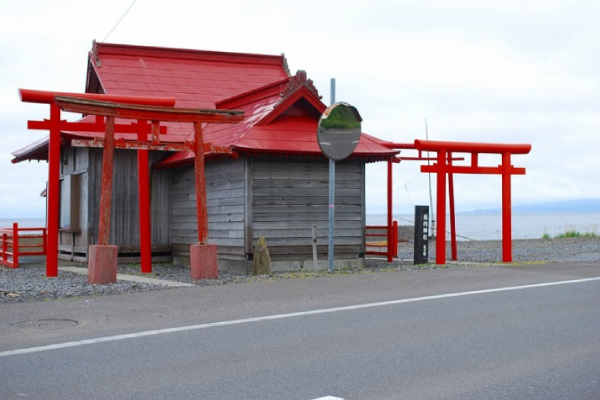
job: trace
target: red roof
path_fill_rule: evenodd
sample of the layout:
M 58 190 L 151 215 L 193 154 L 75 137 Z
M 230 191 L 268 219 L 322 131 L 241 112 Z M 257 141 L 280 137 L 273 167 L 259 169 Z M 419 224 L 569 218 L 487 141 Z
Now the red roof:
M 122 95 L 172 97 L 176 99 L 175 107 L 233 109 L 245 111 L 245 120 L 238 124 L 208 124 L 204 130 L 204 140 L 214 145 L 231 147 L 235 152 L 250 152 L 322 155 L 316 140 L 317 125 L 320 115 L 326 108 L 312 83 L 301 70 L 294 76 L 290 76 L 284 56 L 232 53 L 94 43 L 89 59 L 86 92 Z M 353 155 L 378 159 L 387 158 L 399 153 L 384 146 L 385 142 L 364 133 Z M 192 128 L 189 124 L 167 123 L 169 135 L 160 135 L 167 141 L 179 141 L 191 134 Z M 174 154 L 161 162 L 160 166 L 178 165 L 192 160 L 193 154 L 186 152 Z M 75 136 L 87 136 L 78 132 Z

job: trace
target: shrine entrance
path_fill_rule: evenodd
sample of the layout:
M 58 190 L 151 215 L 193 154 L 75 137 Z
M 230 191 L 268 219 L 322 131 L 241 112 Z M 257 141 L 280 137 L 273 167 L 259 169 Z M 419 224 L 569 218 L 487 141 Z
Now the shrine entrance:
M 46 275 L 51 278 L 58 275 L 58 251 L 59 175 L 61 132 L 94 132 L 105 133 L 103 138 L 73 140 L 72 146 L 103 147 L 102 178 L 98 240 L 97 245 L 91 245 L 88 255 L 88 280 L 91 284 L 116 282 L 117 252 L 118 248 L 109 244 L 114 148 L 138 150 L 138 177 L 142 273 L 151 272 L 150 201 L 149 191 L 148 150 L 190 151 L 194 153 L 196 207 L 197 213 L 198 243 L 190 246 L 192 279 L 214 279 L 218 277 L 217 253 L 216 246 L 208 244 L 208 220 L 206 210 L 206 193 L 204 171 L 204 155 L 206 151 L 229 153 L 230 148 L 216 148 L 203 141 L 202 122 L 237 123 L 244 119 L 243 111 L 174 108 L 175 100 L 171 98 L 162 98 L 49 92 L 20 90 L 21 99 L 25 102 L 45 103 L 50 105 L 50 120 L 28 122 L 28 129 L 46 129 L 50 131 L 48 158 L 49 163 L 48 194 L 48 245 Z M 163 141 L 166 128 L 161 122 L 193 123 L 193 139 L 176 143 Z M 61 111 L 73 112 L 96 116 L 94 123 L 61 121 Z M 115 141 L 115 133 L 134 133 L 136 138 L 126 137 Z M 130 124 L 116 124 L 115 118 L 137 121 Z
M 437 204 L 436 211 L 438 218 L 436 244 L 436 264 L 446 264 L 446 195 L 448 187 L 450 215 L 451 251 L 453 261 L 457 261 L 457 252 L 455 220 L 453 174 L 491 174 L 502 175 L 502 262 L 512 262 L 512 222 L 511 199 L 511 175 L 525 175 L 525 168 L 515 167 L 511 164 L 511 155 L 516 154 L 528 154 L 531 149 L 531 144 L 509 144 L 415 140 L 414 143 L 391 143 L 387 146 L 394 149 L 416 149 L 419 153 L 418 157 L 401 157 L 401 160 L 434 160 L 433 165 L 421 165 L 421 172 L 436 174 L 437 196 Z M 479 154 L 494 154 L 502 156 L 502 164 L 495 166 L 479 166 Z M 392 200 L 391 181 L 391 161 L 388 165 L 388 221 L 391 221 L 391 204 Z M 470 156 L 470 165 L 457 165 L 452 162 L 465 159 L 461 157 L 455 157 L 457 153 L 465 153 Z M 434 152 L 438 155 L 430 159 L 423 157 L 422 152 Z

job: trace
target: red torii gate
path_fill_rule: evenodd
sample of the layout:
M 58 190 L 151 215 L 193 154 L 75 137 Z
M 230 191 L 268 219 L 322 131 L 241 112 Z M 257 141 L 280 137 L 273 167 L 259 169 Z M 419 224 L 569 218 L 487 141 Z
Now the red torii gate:
M 446 228 L 446 173 L 448 176 L 448 186 L 450 202 L 451 241 L 452 253 L 452 260 L 457 261 L 455 218 L 454 202 L 453 173 L 482 174 L 502 174 L 502 238 L 503 262 L 512 262 L 512 232 L 511 209 L 511 175 L 525 175 L 525 168 L 516 168 L 511 165 L 511 154 L 528 154 L 531 149 L 531 144 L 508 144 L 415 140 L 414 143 L 387 143 L 386 147 L 397 149 L 415 149 L 419 151 L 419 157 L 400 157 L 400 160 L 433 160 L 438 162 L 431 165 L 421 165 L 421 172 L 435 172 L 437 176 L 437 211 L 438 219 L 436 247 L 436 264 L 446 264 L 446 244 L 445 240 Z M 502 155 L 502 164 L 494 167 L 479 166 L 478 155 L 483 153 Z M 388 225 L 391 226 L 392 214 L 392 162 L 388 162 Z M 453 165 L 452 161 L 464 160 L 463 157 L 453 157 L 453 153 L 471 153 L 471 165 Z M 437 157 L 433 158 L 422 157 L 422 151 L 437 153 Z
M 230 149 L 215 148 L 203 142 L 201 124 L 205 122 L 236 123 L 244 119 L 242 111 L 173 108 L 174 98 L 141 98 L 130 96 L 119 96 L 31 91 L 20 90 L 22 101 L 46 103 L 51 105 L 51 118 L 42 122 L 28 121 L 29 129 L 50 129 L 49 154 L 48 230 L 47 276 L 57 276 L 58 254 L 58 232 L 60 135 L 61 131 L 83 131 L 92 132 L 105 131 L 105 140 L 76 140 L 76 146 L 104 147 L 98 246 L 90 246 L 88 257 L 88 278 L 90 282 L 101 283 L 115 282 L 116 278 L 117 246 L 109 246 L 110 218 L 110 199 L 112 195 L 113 148 L 137 149 L 146 153 L 145 157 L 138 157 L 138 169 L 146 169 L 138 174 L 138 185 L 140 193 L 140 225 L 141 231 L 142 272 L 151 272 L 151 256 L 149 192 L 148 171 L 147 150 L 193 150 L 195 157 L 196 196 L 199 244 L 191 246 L 192 275 L 198 278 L 217 278 L 216 246 L 207 245 L 208 231 L 204 169 L 204 151 L 227 153 Z M 194 124 L 194 140 L 190 142 L 161 144 L 159 134 L 161 121 L 190 122 Z M 96 123 L 67 122 L 60 120 L 60 110 L 96 115 Z M 115 132 L 138 133 L 138 141 L 114 141 Z M 115 124 L 114 117 L 138 120 L 137 124 L 125 125 Z M 205 277 L 202 267 L 198 264 L 201 257 L 206 257 L 210 272 Z M 151 121 L 152 141 L 147 142 L 148 128 L 147 121 Z M 144 259 L 147 265 L 144 269 Z
M 28 121 L 27 129 L 49 130 L 48 158 L 47 227 L 48 231 L 46 273 L 47 277 L 56 277 L 58 273 L 58 260 L 59 202 L 60 157 L 61 135 L 62 131 L 77 132 L 105 132 L 104 118 L 97 117 L 94 122 L 69 122 L 61 119 L 61 110 L 54 102 L 55 96 L 71 96 L 85 99 L 100 100 L 132 104 L 174 107 L 176 98 L 126 96 L 82 93 L 74 93 L 19 89 L 19 95 L 22 102 L 50 104 L 50 118 L 42 121 Z M 143 176 L 148 176 L 148 165 L 147 151 L 142 150 L 138 151 L 138 167 L 140 199 L 140 216 L 146 212 L 142 199 L 149 190 L 145 191 Z M 151 272 L 150 238 L 143 231 L 140 236 L 143 248 L 149 249 L 142 252 L 142 272 Z M 117 124 L 113 127 L 117 133 L 144 133 L 141 126 Z
M 511 154 L 528 154 L 531 149 L 531 144 L 507 144 L 439 141 L 415 140 L 414 145 L 419 152 L 428 151 L 437 153 L 437 162 L 432 165 L 421 165 L 421 172 L 433 172 L 437 174 L 436 180 L 437 184 L 437 212 L 438 218 L 436 248 L 436 264 L 446 264 L 446 244 L 445 239 L 446 219 L 446 173 L 452 184 L 452 174 L 456 173 L 471 174 L 502 174 L 502 262 L 512 262 L 511 179 L 511 175 L 525 175 L 525 168 L 514 167 L 511 163 Z M 480 166 L 478 156 L 482 154 L 497 154 L 502 156 L 502 164 L 494 167 Z M 452 159 L 453 153 L 468 153 L 472 156 L 470 165 L 452 165 Z M 456 259 L 456 240 L 454 226 L 452 232 L 453 259 Z M 451 216 L 454 216 L 453 204 L 451 204 Z M 451 193 L 451 201 L 453 201 L 453 193 Z

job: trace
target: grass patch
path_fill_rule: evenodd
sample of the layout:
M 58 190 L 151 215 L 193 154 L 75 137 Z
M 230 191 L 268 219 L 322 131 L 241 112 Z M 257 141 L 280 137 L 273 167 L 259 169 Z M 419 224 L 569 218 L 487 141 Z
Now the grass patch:
M 595 238 L 599 236 L 594 232 L 587 232 L 583 233 L 576 231 L 570 230 L 560 234 L 554 236 L 553 238 L 559 238 L 557 239 L 568 238 Z M 553 237 L 548 234 L 549 233 L 544 233 L 542 237 L 542 239 L 550 239 Z
M 588 238 L 593 238 L 597 237 L 596 233 L 592 232 L 588 232 L 582 233 L 575 231 L 567 231 L 567 232 L 554 236 L 557 238 L 581 238 L 579 237 Z

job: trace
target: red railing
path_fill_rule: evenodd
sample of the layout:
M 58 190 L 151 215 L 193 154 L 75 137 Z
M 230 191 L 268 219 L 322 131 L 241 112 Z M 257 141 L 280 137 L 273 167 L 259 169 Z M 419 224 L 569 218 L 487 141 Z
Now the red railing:
M 365 253 L 369 255 L 380 255 L 387 256 L 388 262 L 391 262 L 393 258 L 398 257 L 398 225 L 397 221 L 393 221 L 392 226 L 383 225 L 381 226 L 366 226 L 366 237 L 376 237 L 385 238 L 385 240 L 372 242 L 366 241 L 366 248 L 384 248 L 387 250 L 383 251 L 367 250 Z
M 47 245 L 47 229 L 38 227 L 28 228 L 19 228 L 18 223 L 14 223 L 12 228 L 0 228 L 0 265 L 10 268 L 19 268 L 19 256 L 46 255 Z M 20 243 L 23 239 L 27 239 L 24 243 Z M 30 240 L 34 242 L 33 244 Z

